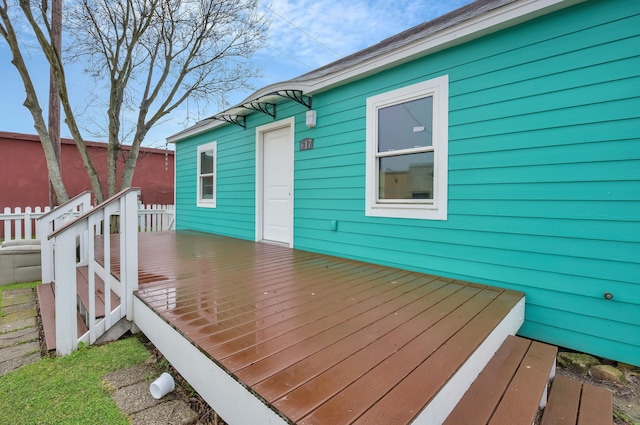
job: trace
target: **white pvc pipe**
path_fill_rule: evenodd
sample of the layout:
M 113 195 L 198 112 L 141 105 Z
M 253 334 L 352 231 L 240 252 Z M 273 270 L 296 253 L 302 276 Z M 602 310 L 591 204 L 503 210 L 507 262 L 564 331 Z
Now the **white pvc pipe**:
M 164 371 L 150 386 L 150 390 L 151 394 L 154 399 L 159 399 L 175 389 L 175 384 L 174 380 L 170 374 Z

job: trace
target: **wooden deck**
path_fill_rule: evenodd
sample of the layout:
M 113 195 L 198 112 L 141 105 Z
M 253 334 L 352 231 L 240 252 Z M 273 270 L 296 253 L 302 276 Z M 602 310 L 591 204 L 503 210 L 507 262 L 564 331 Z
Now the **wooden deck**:
M 410 424 L 523 297 L 522 293 L 270 245 L 193 232 L 141 233 L 139 239 L 140 300 L 214 363 L 287 422 L 301 424 Z

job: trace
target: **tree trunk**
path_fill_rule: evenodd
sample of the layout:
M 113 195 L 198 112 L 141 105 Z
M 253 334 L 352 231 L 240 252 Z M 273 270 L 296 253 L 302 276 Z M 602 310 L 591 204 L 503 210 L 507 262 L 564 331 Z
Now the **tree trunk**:
M 49 136 L 59 165 L 60 172 L 62 172 L 60 129 L 60 104 L 59 91 L 56 79 L 54 73 L 50 70 L 49 106 L 48 123 Z M 62 0 L 53 0 L 51 14 L 51 39 L 52 45 L 59 56 L 62 46 L 61 34 L 62 24 Z M 51 207 L 61 205 L 52 187 L 50 187 L 50 197 L 49 202 Z
M 125 163 L 122 175 L 121 186 L 120 190 L 131 187 L 137 161 L 139 155 L 139 151 L 141 144 L 144 139 L 146 135 L 146 130 L 143 135 L 138 133 L 135 136 Z
M 89 176 L 95 199 L 99 203 L 104 200 L 98 175 L 94 167 L 76 122 L 74 113 L 70 105 L 66 84 L 62 62 L 59 53 L 52 46 L 46 38 L 38 23 L 31 12 L 31 2 L 28 0 L 20 0 L 20 6 L 36 37 L 51 67 L 51 71 L 55 77 L 59 90 L 59 94 L 66 118 L 65 120 L 83 160 L 84 166 Z M 8 28 L 10 28 L 14 39 L 16 37 L 5 9 L 0 8 L 3 20 Z M 26 76 L 29 80 L 29 84 L 31 83 L 26 65 L 22 61 L 22 67 Z M 58 200 L 65 202 L 68 198 L 65 190 L 63 198 Z M 60 175 L 60 167 L 56 160 L 57 168 L 57 174 Z M 24 76 L 25 88 L 28 94 L 27 83 Z M 18 49 L 17 38 L 14 48 Z M 51 143 L 47 134 L 48 145 L 51 145 Z M 40 119 L 42 119 L 42 113 L 39 111 Z M 46 152 L 49 147 L 45 147 Z M 61 177 L 59 182 L 62 184 Z M 35 89 L 33 93 L 35 97 Z
M 38 101 L 37 95 L 22 55 L 20 51 L 18 41 L 15 32 L 7 14 L 7 9 L 0 7 L 0 16 L 4 25 L 1 30 L 0 33 L 7 42 L 10 48 L 12 55 L 12 59 L 11 63 L 15 66 L 23 82 L 26 94 L 26 98 L 23 104 L 30 112 L 34 121 L 34 127 L 40 138 L 47 164 L 49 180 L 51 183 L 53 191 L 60 202 L 66 202 L 69 198 L 63 183 L 60 171 L 60 166 L 55 154 L 49 135 L 42 111 Z

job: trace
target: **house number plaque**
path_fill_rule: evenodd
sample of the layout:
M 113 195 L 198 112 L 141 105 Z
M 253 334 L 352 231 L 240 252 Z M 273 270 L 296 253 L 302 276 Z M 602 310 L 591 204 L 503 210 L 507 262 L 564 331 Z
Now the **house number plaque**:
M 309 150 L 313 149 L 314 145 L 314 139 L 312 138 L 305 138 L 300 141 L 300 151 Z

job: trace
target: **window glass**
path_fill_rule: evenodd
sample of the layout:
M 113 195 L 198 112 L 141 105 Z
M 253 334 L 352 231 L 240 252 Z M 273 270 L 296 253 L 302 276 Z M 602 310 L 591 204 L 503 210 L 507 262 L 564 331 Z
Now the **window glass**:
M 379 159 L 379 200 L 405 199 L 433 199 L 434 169 L 434 156 L 433 152 L 384 157 Z
M 201 178 L 201 199 L 206 199 L 210 200 L 213 199 L 213 187 L 214 181 L 213 176 L 206 176 Z
M 200 160 L 201 168 L 200 173 L 203 174 L 208 174 L 213 173 L 213 150 L 209 150 L 200 153 Z
M 383 152 L 432 146 L 432 135 L 433 97 L 427 97 L 378 109 L 378 152 Z

